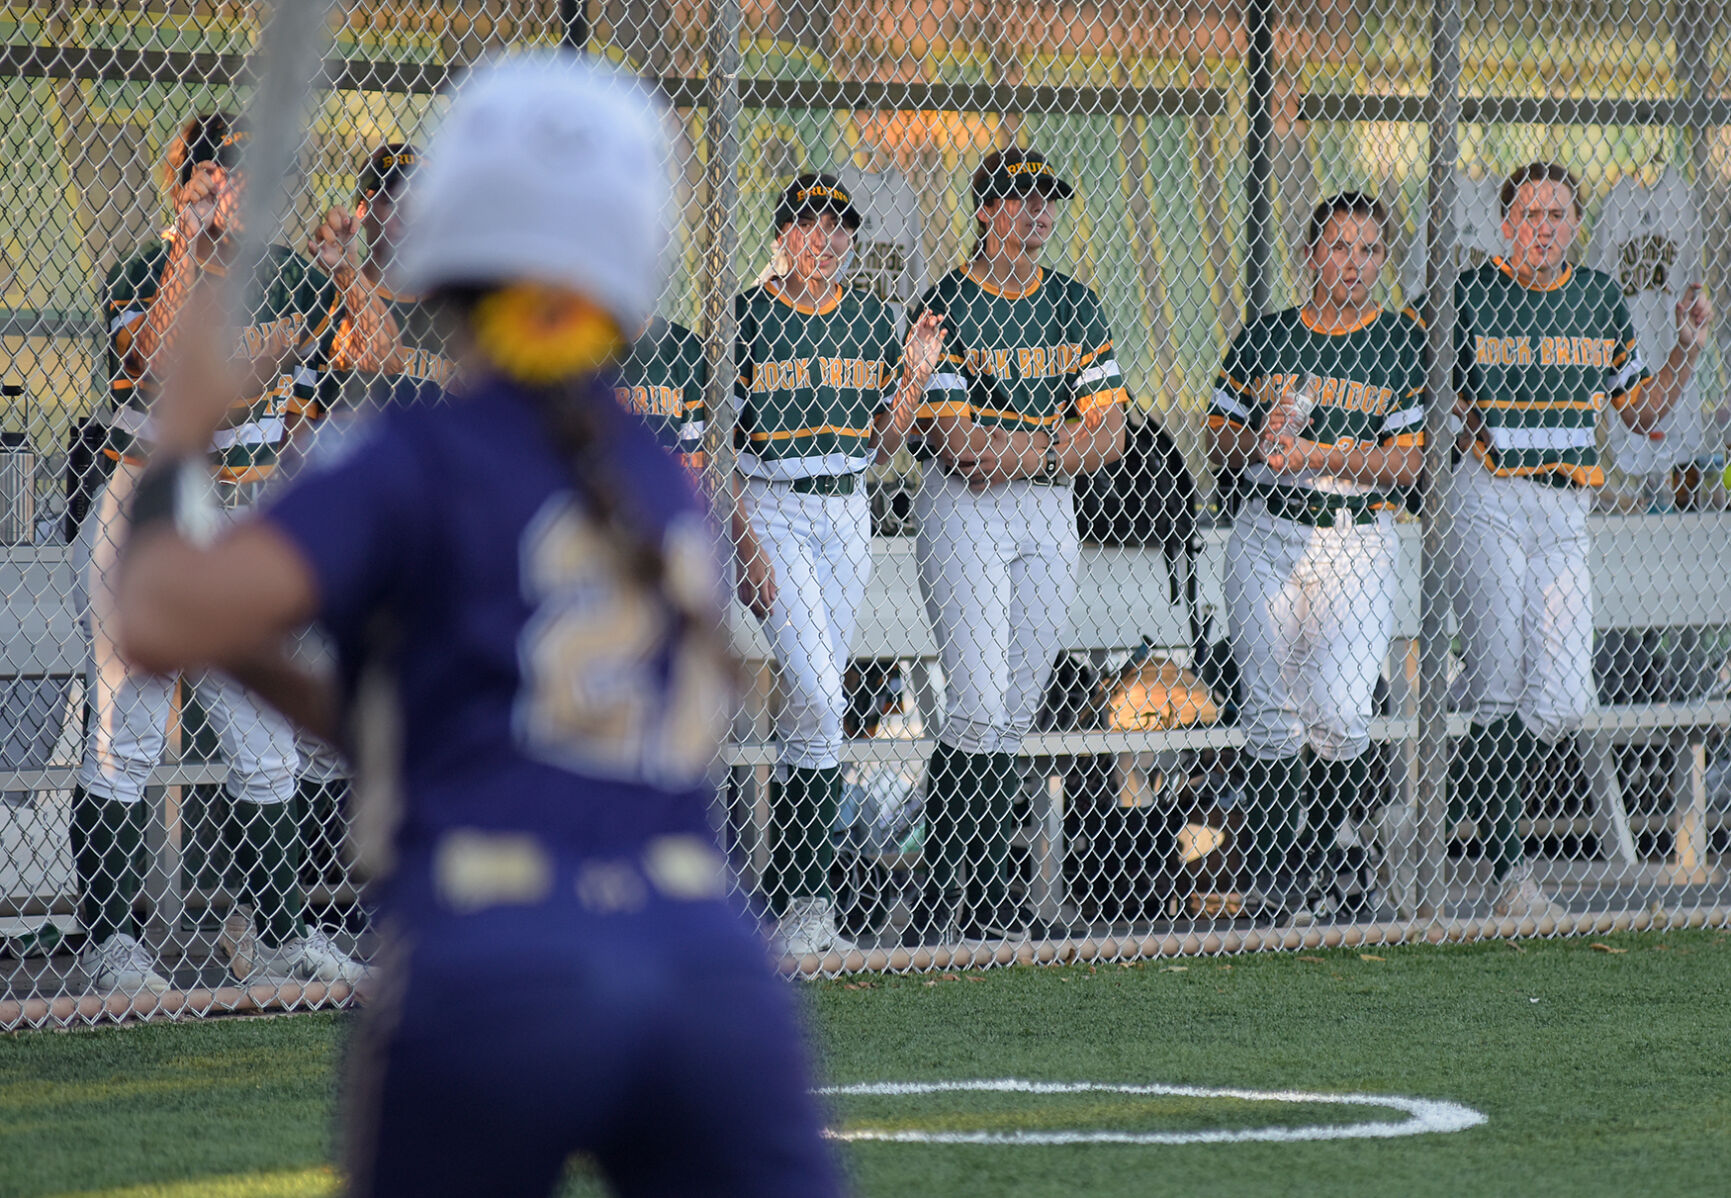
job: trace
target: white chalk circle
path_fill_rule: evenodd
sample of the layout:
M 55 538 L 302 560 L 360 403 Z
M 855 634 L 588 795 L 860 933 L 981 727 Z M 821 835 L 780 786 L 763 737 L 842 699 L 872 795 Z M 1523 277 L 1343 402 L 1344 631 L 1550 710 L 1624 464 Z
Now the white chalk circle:
M 1364 1138 L 1386 1138 L 1462 1131 L 1486 1122 L 1484 1114 L 1458 1103 L 1393 1095 L 1318 1093 L 1154 1084 L 1128 1085 L 1084 1082 L 1050 1083 L 1005 1079 L 949 1082 L 869 1083 L 823 1087 L 817 1092 L 826 1096 L 905 1096 L 957 1092 L 1022 1093 L 1040 1095 L 1100 1092 L 1280 1103 L 1300 1103 L 1383 1108 L 1407 1112 L 1406 1120 L 1291 1127 L 1269 1127 L 1168 1132 L 1079 1131 L 967 1132 L 905 1130 L 865 1127 L 825 1132 L 832 1140 L 938 1144 L 1065 1145 L 1092 1143 L 1139 1145 L 1313 1141 Z

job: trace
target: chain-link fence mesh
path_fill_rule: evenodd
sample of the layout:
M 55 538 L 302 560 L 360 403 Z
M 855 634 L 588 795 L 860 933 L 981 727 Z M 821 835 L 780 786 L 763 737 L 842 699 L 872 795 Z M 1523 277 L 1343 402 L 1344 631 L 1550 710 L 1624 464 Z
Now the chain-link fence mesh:
M 343 8 L 274 257 L 278 278 L 248 334 L 283 365 L 212 454 L 232 508 L 383 403 L 435 402 L 453 367 L 428 303 L 390 286 L 396 203 L 459 67 L 500 48 L 580 44 L 645 76 L 671 107 L 678 217 L 664 302 L 622 368 L 620 392 L 704 478 L 739 549 L 735 639 L 750 679 L 724 757 L 716 823 L 790 969 L 909 968 L 1395 938 L 1589 931 L 1645 921 L 1726 919 L 1731 521 L 1720 312 L 1731 261 L 1731 28 L 1720 0 L 1403 5 L 1384 0 L 1052 5 L 470 1 Z M 0 775 L 0 1024 L 346 1000 L 371 947 L 350 865 L 348 768 L 218 677 L 155 683 L 127 674 L 104 636 L 101 596 L 154 382 L 147 363 L 174 323 L 165 280 L 188 262 L 218 263 L 219 178 L 231 162 L 262 13 L 247 5 L 41 5 L 0 7 L 7 171 L 1 184 L 0 573 L 5 583 Z

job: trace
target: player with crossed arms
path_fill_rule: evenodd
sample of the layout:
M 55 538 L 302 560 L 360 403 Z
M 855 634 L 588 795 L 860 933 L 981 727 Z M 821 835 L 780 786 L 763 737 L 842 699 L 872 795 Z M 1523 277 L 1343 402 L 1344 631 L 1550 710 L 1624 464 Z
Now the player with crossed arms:
M 1398 546 L 1391 519 L 1396 489 L 1416 483 L 1422 464 L 1424 333 L 1415 315 L 1381 309 L 1373 295 L 1387 252 L 1388 211 L 1371 196 L 1349 191 L 1321 201 L 1310 217 L 1303 251 L 1314 281 L 1306 304 L 1260 317 L 1242 331 L 1226 356 L 1207 418 L 1214 465 L 1240 471 L 1249 488 L 1233 523 L 1225 588 L 1232 648 L 1242 686 L 1241 724 L 1246 734 L 1245 778 L 1251 841 L 1245 853 L 1248 910 L 1308 923 L 1337 911 L 1342 896 L 1332 892 L 1335 835 L 1354 796 L 1363 791 L 1374 687 L 1392 639 Z M 1304 851 L 1295 875 L 1291 863 L 1301 817 L 1306 829 Z
M 840 1185 L 820 1131 L 788 994 L 770 969 L 754 925 L 726 898 L 730 881 L 708 820 L 712 768 L 731 705 L 716 538 L 685 472 L 614 398 L 611 370 L 658 292 L 669 174 L 657 114 L 642 94 L 580 59 L 550 56 L 507 61 L 481 70 L 457 93 L 412 196 L 401 278 L 448 313 L 461 366 L 451 402 L 399 407 L 304 472 L 263 511 L 203 548 L 181 531 L 197 518 L 200 450 L 232 384 L 219 343 L 197 345 L 172 384 L 157 451 L 138 488 L 120 585 L 121 643 L 136 663 L 161 672 L 225 665 L 318 731 L 351 730 L 363 794 L 358 835 L 384 929 L 379 982 L 351 1050 L 348 1192 L 371 1196 L 548 1195 L 572 1152 L 591 1153 L 619 1195 L 833 1196 Z M 339 646 L 340 694 L 283 657 L 283 638 L 316 616 Z
M 1493 909 L 1497 915 L 1542 917 L 1564 912 L 1536 883 L 1525 860 L 1517 823 L 1525 804 L 1527 768 L 1543 745 L 1575 730 L 1594 703 L 1592 601 L 1587 523 L 1592 490 L 1605 482 L 1596 447 L 1599 415 L 1608 406 L 1630 429 L 1645 433 L 1660 424 L 1684 390 L 1711 324 L 1713 308 L 1698 285 L 1687 288 L 1676 306 L 1677 342 L 1653 376 L 1637 351 L 1634 327 L 1619 285 L 1610 275 L 1567 262 L 1582 218 L 1580 186 L 1566 167 L 1537 161 L 1512 172 L 1499 191 L 1502 230 L 1509 252 L 1461 276 L 1456 289 L 1456 409 L 1466 425 L 1460 459 L 1443 494 L 1452 516 L 1453 604 L 1461 634 L 1471 727 L 1457 760 L 1458 803 L 1478 821 L 1492 861 Z
M 1083 282 L 1041 267 L 1039 257 L 1053 231 L 1057 204 L 1074 193 L 1038 152 L 1012 148 L 987 154 L 972 179 L 978 240 L 970 260 L 947 273 L 921 300 L 921 311 L 943 316 L 951 333 L 942 369 L 933 375 L 918 413 L 925 466 L 916 499 L 918 572 L 946 683 L 946 709 L 926 778 L 926 890 L 903 937 L 910 946 L 970 937 L 1015 937 L 1027 931 L 1026 915 L 1011 903 L 1009 849 L 1014 804 L 1023 783 L 1017 757 L 1044 695 L 1075 594 L 1079 547 L 1071 479 L 1115 460 L 1122 451 L 1126 393 L 1099 298 Z

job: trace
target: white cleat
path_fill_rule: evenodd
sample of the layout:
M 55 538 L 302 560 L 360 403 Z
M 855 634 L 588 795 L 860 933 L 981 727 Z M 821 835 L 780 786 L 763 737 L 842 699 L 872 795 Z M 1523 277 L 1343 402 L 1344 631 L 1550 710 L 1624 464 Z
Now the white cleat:
M 273 949 L 260 945 L 252 972 L 244 979 L 250 984 L 273 984 L 317 982 L 359 984 L 367 975 L 367 968 L 340 951 L 324 931 L 314 928 L 302 937 L 287 941 Z
M 156 971 L 157 961 L 135 937 L 122 933 L 116 933 L 100 944 L 87 947 L 81 955 L 80 962 L 95 990 L 135 995 L 141 993 L 162 994 L 172 989 L 172 982 Z
M 253 924 L 253 912 L 249 905 L 236 904 L 224 919 L 217 941 L 217 946 L 227 962 L 231 976 L 244 982 L 252 972 L 262 950 L 257 940 Z
M 1546 918 L 1559 919 L 1570 914 L 1567 908 L 1555 902 L 1533 879 L 1530 867 L 1523 863 L 1512 870 L 1500 884 L 1492 909 L 1495 916 L 1539 919 Z
M 789 900 L 786 912 L 778 925 L 777 935 L 782 953 L 793 956 L 820 955 L 831 952 L 848 953 L 858 947 L 840 934 L 836 924 L 834 902 L 820 898 L 795 898 Z

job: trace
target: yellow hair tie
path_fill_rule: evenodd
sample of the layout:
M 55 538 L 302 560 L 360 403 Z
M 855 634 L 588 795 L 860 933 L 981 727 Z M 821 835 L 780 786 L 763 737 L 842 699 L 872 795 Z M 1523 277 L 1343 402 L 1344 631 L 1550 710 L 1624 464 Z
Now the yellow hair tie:
M 473 309 L 472 324 L 477 345 L 505 375 L 529 384 L 546 384 L 594 370 L 615 358 L 626 344 L 614 318 L 591 301 L 569 291 L 538 283 L 527 282 L 509 285 L 485 295 Z

